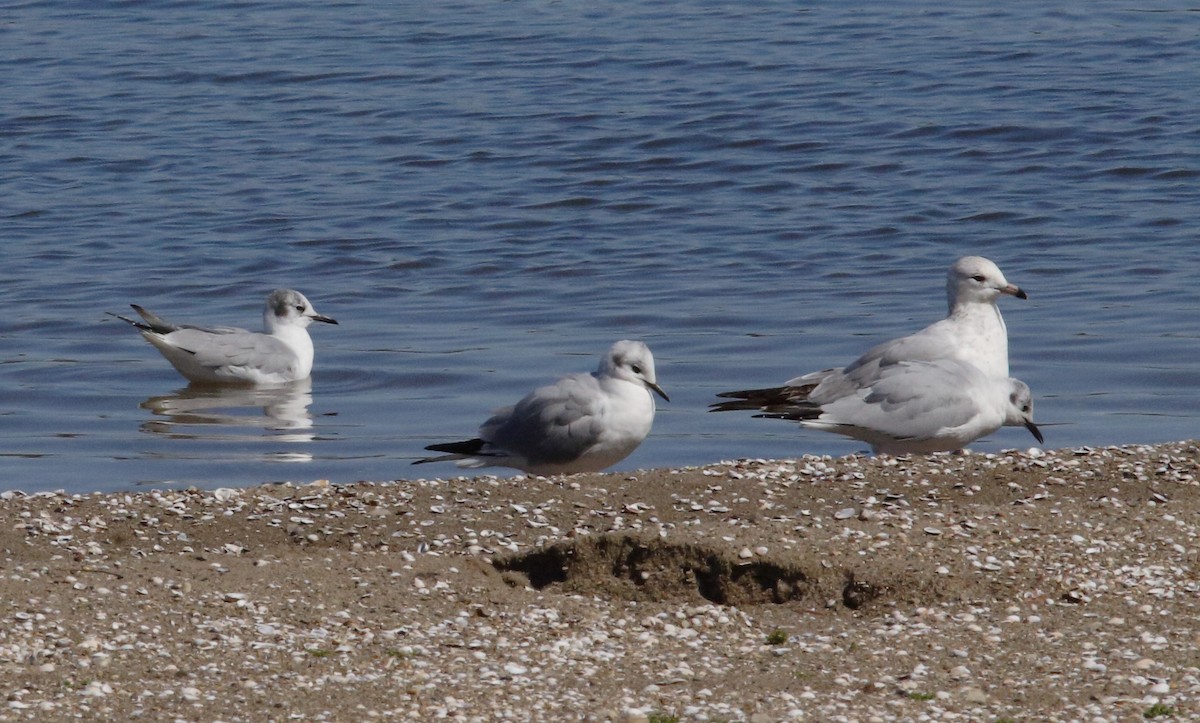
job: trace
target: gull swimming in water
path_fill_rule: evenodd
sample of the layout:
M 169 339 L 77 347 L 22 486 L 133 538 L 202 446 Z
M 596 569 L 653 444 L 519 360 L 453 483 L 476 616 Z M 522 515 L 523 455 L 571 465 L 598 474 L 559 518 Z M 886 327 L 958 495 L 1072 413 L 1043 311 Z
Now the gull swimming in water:
M 459 467 L 507 466 L 538 475 L 566 474 L 600 471 L 624 459 L 636 449 L 650 432 L 655 413 L 655 403 L 651 391 L 669 402 L 669 398 L 657 383 L 653 355 L 643 342 L 623 340 L 612 345 L 595 372 L 568 375 L 551 384 L 535 389 L 513 406 L 499 409 L 479 428 L 478 437 L 464 441 L 430 445 L 425 449 L 448 454 L 417 460 L 414 464 L 455 460 Z
M 756 409 L 768 412 L 762 416 L 803 420 L 804 426 L 840 432 L 871 443 L 877 450 L 903 448 L 915 453 L 926 447 L 958 449 L 999 427 L 1002 422 L 988 430 L 1000 400 L 1020 391 L 1018 383 L 1026 390 L 1017 396 L 1028 396 L 1028 386 L 1009 378 L 1007 329 L 996 303 L 1002 294 L 1024 299 L 1028 296 L 1019 287 L 1009 283 L 994 262 L 980 256 L 959 257 L 947 273 L 948 316 L 917 332 L 878 344 L 849 365 L 805 374 L 774 388 L 728 392 L 717 395 L 735 401 L 715 403 L 710 411 Z M 937 385 L 962 385 L 969 380 L 975 386 L 969 396 L 945 400 L 967 405 L 942 419 L 917 412 L 949 390 L 934 391 Z M 912 394 L 925 394 L 925 399 L 905 397 L 904 383 L 915 385 Z M 999 418 L 1013 424 L 1025 424 L 1005 411 Z M 812 410 L 832 415 L 819 424 Z M 905 428 L 921 441 L 898 442 L 909 437 Z M 993 411 L 984 417 L 974 418 L 985 407 Z M 987 430 L 969 439 L 968 430 Z M 963 366 L 941 362 L 961 362 Z
M 130 304 L 145 321 L 139 321 L 115 314 L 111 314 L 134 326 L 189 381 L 199 383 L 281 384 L 310 377 L 315 351 L 307 328 L 312 321 L 337 324 L 334 319 L 317 313 L 305 296 L 295 290 L 274 290 L 267 298 L 263 314 L 264 332 L 258 333 L 235 327 L 208 327 L 171 323 L 135 304 Z

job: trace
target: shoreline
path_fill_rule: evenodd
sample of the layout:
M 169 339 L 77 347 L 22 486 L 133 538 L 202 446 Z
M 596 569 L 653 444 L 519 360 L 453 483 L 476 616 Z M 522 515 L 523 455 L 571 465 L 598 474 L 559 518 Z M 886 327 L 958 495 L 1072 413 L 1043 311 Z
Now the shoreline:
M 903 458 L 831 457 L 726 461 L 695 467 L 559 477 L 485 477 L 82 494 L 0 493 L 3 627 L 0 631 L 1 720 L 92 719 L 305 720 L 724 720 L 768 721 L 790 719 L 1126 720 L 1147 715 L 1200 716 L 1200 575 L 1200 446 L 1179 444 Z

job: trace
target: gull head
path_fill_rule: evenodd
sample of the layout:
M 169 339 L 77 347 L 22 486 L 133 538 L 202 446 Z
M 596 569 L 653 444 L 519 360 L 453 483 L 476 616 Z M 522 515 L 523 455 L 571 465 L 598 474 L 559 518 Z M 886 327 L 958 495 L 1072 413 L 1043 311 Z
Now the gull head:
M 334 319 L 317 313 L 311 304 L 304 295 L 297 291 L 286 289 L 280 289 L 272 292 L 267 298 L 264 314 L 264 325 L 268 333 L 272 333 L 277 329 L 289 326 L 307 327 L 311 322 L 316 321 L 333 324 L 339 323 Z
M 1027 299 L 1026 293 L 1017 286 L 1009 283 L 995 263 L 985 258 L 977 256 L 965 256 L 957 260 L 949 270 L 947 278 L 947 290 L 948 302 L 951 309 L 963 303 L 993 303 L 1002 294 L 1022 299 Z
M 1031 390 L 1026 383 L 1010 377 L 1009 382 L 1010 388 L 1004 426 L 1025 426 L 1040 444 L 1044 442 L 1043 437 L 1033 419 L 1033 402 Z
M 623 380 L 642 385 L 661 396 L 664 400 L 669 401 L 669 397 L 657 383 L 653 356 L 648 347 L 641 341 L 622 340 L 615 343 L 602 360 L 598 369 L 599 375 Z

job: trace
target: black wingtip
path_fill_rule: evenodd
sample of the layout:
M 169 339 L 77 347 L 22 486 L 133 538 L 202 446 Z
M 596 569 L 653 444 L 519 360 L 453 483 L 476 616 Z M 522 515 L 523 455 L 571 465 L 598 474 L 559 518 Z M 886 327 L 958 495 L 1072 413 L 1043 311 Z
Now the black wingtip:
M 106 312 L 106 314 L 127 323 L 136 328 L 143 331 L 151 331 L 152 329 L 147 325 L 137 320 L 112 312 Z
M 465 455 L 475 455 L 482 451 L 485 441 L 479 438 L 474 439 L 430 445 L 425 447 L 426 450 L 431 451 Z

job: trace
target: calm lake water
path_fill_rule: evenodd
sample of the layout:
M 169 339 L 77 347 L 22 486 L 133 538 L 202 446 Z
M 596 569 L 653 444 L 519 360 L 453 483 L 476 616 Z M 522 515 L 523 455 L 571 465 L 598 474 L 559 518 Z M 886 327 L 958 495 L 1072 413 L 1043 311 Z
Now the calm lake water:
M 645 445 L 616 469 L 700 464 L 724 458 L 859 452 L 863 444 L 748 415 L 705 413 L 716 391 L 777 384 L 799 373 L 848 362 L 874 342 L 914 330 L 944 315 L 944 270 L 960 254 L 988 255 L 1031 297 L 1004 300 L 1013 373 L 1031 385 L 1048 447 L 1194 439 L 1200 426 L 1200 12 L 1183 3 L 1094 3 L 1058 10 L 1043 3 L 517 2 L 157 3 L 9 3 L 0 27 L 0 304 L 0 489 L 92 491 L 186 484 L 210 488 L 283 480 L 348 482 L 458 473 L 452 465 L 410 468 L 426 443 L 470 436 L 489 411 L 566 372 L 591 370 L 612 340 L 639 337 L 655 351 L 660 382 L 670 394 Z M 104 314 L 137 302 L 173 320 L 258 327 L 264 296 L 275 287 L 296 287 L 341 324 L 313 329 L 318 356 L 311 386 L 284 392 L 195 392 L 132 329 Z M 1028 447 L 1034 440 L 1021 428 L 1003 429 L 972 448 Z

